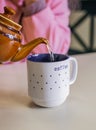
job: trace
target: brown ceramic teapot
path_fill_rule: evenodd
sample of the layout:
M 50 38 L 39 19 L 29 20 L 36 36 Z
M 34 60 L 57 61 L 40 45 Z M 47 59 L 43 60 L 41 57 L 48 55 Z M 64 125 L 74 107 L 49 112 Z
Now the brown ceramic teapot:
M 0 14 L 0 62 L 2 63 L 7 61 L 11 61 L 13 62 L 18 61 L 26 57 L 32 50 L 34 48 L 39 44 L 43 43 L 46 44 L 48 43 L 48 40 L 44 38 L 37 38 L 28 43 L 24 45 L 21 44 L 21 40 L 22 40 L 21 36 L 21 32 L 20 31 L 22 27 L 22 26 L 18 24 L 11 20 L 11 16 L 16 13 L 15 12 L 12 8 L 8 7 L 4 7 L 4 13 L 2 14 Z

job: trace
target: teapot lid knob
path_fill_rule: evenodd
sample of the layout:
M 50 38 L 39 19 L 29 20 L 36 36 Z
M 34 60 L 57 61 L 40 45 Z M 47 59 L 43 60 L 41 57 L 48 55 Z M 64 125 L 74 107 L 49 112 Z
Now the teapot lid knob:
M 4 14 L 7 18 L 11 18 L 11 16 L 16 14 L 15 10 L 14 9 L 7 6 L 5 6 L 4 8 L 4 12 L 3 16 Z
M 12 20 L 12 16 L 16 14 L 15 10 L 13 8 L 6 6 L 4 8 L 4 13 L 0 13 L 0 23 L 7 26 L 15 29 L 16 30 L 21 31 L 19 30 L 23 27 L 22 26 Z

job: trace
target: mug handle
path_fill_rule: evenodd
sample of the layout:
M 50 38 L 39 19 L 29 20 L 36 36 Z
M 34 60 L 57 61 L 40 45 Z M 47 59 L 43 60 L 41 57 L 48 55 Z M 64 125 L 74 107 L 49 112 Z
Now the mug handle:
M 70 84 L 69 82 L 70 85 L 74 83 L 77 77 L 78 68 L 78 64 L 76 59 L 72 57 L 70 57 L 70 60 L 69 58 L 70 62 L 71 66 L 72 64 L 72 68 L 70 76 Z

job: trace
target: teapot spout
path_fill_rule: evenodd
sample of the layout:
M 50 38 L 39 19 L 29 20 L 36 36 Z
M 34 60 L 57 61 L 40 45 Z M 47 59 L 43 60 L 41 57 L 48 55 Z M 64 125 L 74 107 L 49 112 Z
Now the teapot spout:
M 48 40 L 44 38 L 40 38 L 42 37 L 38 38 L 37 38 L 33 40 L 25 45 L 21 45 L 18 49 L 16 53 L 12 58 L 11 61 L 14 62 L 19 61 L 25 58 L 36 46 L 42 43 L 46 44 L 47 45 L 48 44 Z

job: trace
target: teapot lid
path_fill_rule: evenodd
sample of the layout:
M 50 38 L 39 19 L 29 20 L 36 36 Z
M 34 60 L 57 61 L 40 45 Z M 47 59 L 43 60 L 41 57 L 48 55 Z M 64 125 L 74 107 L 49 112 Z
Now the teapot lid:
M 5 26 L 9 26 L 7 27 L 12 28 L 16 30 L 21 31 L 19 30 L 23 27 L 22 26 L 18 24 L 11 19 L 12 15 L 14 15 L 16 13 L 15 10 L 14 10 L 11 8 L 7 6 L 8 7 L 4 7 L 4 12 L 2 15 L 0 12 L 0 24 Z

